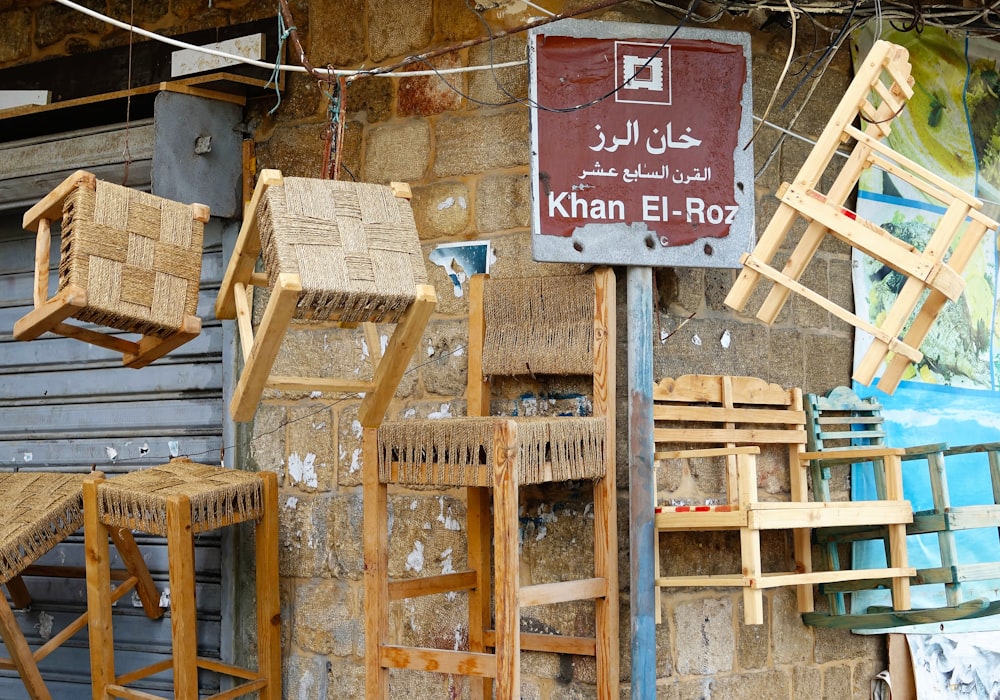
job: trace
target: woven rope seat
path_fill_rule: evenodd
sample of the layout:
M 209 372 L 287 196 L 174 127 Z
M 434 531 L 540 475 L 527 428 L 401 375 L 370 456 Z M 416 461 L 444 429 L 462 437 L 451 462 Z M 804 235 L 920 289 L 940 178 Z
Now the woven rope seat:
M 490 486 L 493 482 L 493 450 L 500 448 L 494 442 L 496 423 L 508 421 L 516 424 L 518 443 L 516 482 L 522 484 L 534 484 L 556 481 L 594 479 L 604 477 L 604 454 L 606 435 L 606 419 L 590 417 L 526 418 L 470 417 L 444 420 L 409 420 L 384 423 L 378 432 L 379 475 L 382 482 L 422 485 Z
M 261 477 L 257 474 L 196 463 L 186 458 L 175 458 L 167 464 L 125 474 L 103 482 L 98 492 L 98 510 L 101 521 L 108 525 L 132 529 L 163 536 L 167 534 L 167 501 L 171 496 L 187 497 L 191 503 L 193 532 L 197 534 L 241 522 L 260 519 L 264 512 Z
M 80 184 L 65 199 L 63 207 L 59 290 L 74 285 L 87 291 L 88 306 L 74 316 L 79 320 L 155 337 L 165 337 L 182 328 L 184 316 L 196 314 L 202 263 L 203 223 L 195 219 L 193 207 L 97 179 L 95 187 Z
M 0 473 L 0 509 L 3 513 L 0 523 L 0 583 L 6 583 L 19 574 L 29 565 L 83 525 L 83 517 L 81 489 L 85 474 L 32 473 Z
M 302 290 L 296 310 L 296 318 L 309 320 L 370 321 L 395 322 L 415 300 L 417 286 L 428 282 L 413 216 L 408 202 L 397 199 L 390 187 L 383 185 L 290 177 L 284 177 L 282 183 L 269 186 L 261 198 L 256 211 L 265 269 L 273 287 L 276 276 L 285 272 L 300 275 Z

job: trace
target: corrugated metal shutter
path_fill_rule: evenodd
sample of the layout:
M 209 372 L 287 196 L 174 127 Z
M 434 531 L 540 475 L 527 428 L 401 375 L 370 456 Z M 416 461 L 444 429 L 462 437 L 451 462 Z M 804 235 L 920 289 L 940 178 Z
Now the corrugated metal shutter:
M 121 356 L 79 341 L 48 335 L 31 343 L 12 340 L 13 323 L 31 308 L 34 236 L 20 229 L 21 207 L 0 212 L 0 470 L 103 471 L 110 475 L 168 461 L 172 455 L 188 455 L 197 461 L 218 465 L 223 444 L 223 332 L 212 311 L 224 267 L 222 240 L 233 236 L 232 226 L 214 219 L 207 227 L 199 309 L 204 328 L 200 337 L 140 371 L 121 367 Z M 30 644 L 37 645 L 86 606 L 84 580 L 25 579 L 34 600 L 30 610 L 16 613 Z M 116 665 L 121 672 L 165 658 L 170 649 L 169 615 L 159 622 L 146 619 L 136 601 L 125 599 L 117 604 L 115 616 Z M 222 640 L 224 573 L 218 535 L 200 537 L 197 558 L 200 654 L 219 658 Z M 72 700 L 90 696 L 88 640 L 85 629 L 39 665 L 54 697 Z M 156 538 L 136 537 L 160 590 L 168 588 L 166 545 Z M 55 549 L 42 563 L 84 566 L 82 531 Z M 0 672 L 0 699 L 27 697 L 21 682 L 13 672 Z M 168 686 L 159 676 L 138 686 L 161 695 Z M 54 240 L 50 292 L 56 287 L 59 245 Z M 204 691 L 218 691 L 219 678 L 203 673 Z M 16 185 L 19 193 L 30 191 L 31 176 Z M 144 173 L 149 169 L 139 166 L 132 173 Z M 72 163 L 68 171 L 84 165 Z

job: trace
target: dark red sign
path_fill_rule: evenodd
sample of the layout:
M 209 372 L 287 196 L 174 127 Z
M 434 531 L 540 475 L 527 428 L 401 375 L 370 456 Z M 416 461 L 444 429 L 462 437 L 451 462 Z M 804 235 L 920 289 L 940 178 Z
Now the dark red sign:
M 726 237 L 737 218 L 740 201 L 752 200 L 752 181 L 736 182 L 734 163 L 743 110 L 741 102 L 748 77 L 744 46 L 707 40 L 634 38 L 622 39 L 548 35 L 541 30 L 535 38 L 535 93 L 538 104 L 534 142 L 537 148 L 536 221 L 541 236 L 567 237 L 588 224 L 641 224 L 652 233 L 645 246 L 668 247 L 688 245 L 700 239 Z M 746 187 L 745 197 L 735 191 Z

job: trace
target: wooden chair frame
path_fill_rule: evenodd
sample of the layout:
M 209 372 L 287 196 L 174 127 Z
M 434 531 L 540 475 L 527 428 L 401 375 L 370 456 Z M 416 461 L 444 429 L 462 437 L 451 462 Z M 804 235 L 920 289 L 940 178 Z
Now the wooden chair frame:
M 5 596 L 0 595 L 0 635 L 9 655 L 0 659 L 0 668 L 17 671 L 31 700 L 51 700 L 51 695 L 37 665 L 91 622 L 90 607 L 35 649 L 31 649 L 11 608 L 27 608 L 33 600 L 23 577 L 72 578 L 86 578 L 85 570 L 77 567 L 43 564 L 27 564 L 19 574 L 4 582 L 10 597 L 10 603 Z M 130 531 L 112 527 L 108 533 L 126 569 L 122 570 L 108 570 L 105 593 L 112 603 L 135 591 L 147 616 L 151 619 L 159 619 L 165 611 L 159 607 L 159 593 Z M 117 582 L 115 588 L 111 588 L 111 581 Z
M 877 41 L 860 67 L 826 127 L 792 183 L 785 183 L 778 189 L 779 206 L 752 253 L 742 256 L 743 269 L 724 303 L 741 312 L 758 284 L 766 279 L 773 284 L 756 316 L 769 325 L 775 321 L 792 291 L 803 296 L 849 324 L 872 335 L 874 341 L 857 366 L 854 378 L 863 384 L 870 384 L 884 359 L 894 353 L 877 387 L 892 394 L 909 364 L 923 359 L 919 347 L 946 301 L 956 301 L 966 286 L 961 274 L 987 231 L 995 231 L 999 224 L 981 213 L 982 202 L 883 144 L 880 139 L 889 134 L 892 121 L 913 94 L 907 49 L 884 41 Z M 828 233 L 902 274 L 907 279 L 890 310 L 876 326 L 798 282 Z M 946 211 L 923 252 L 894 237 L 887 231 L 844 207 L 862 173 L 872 165 L 903 180 L 942 205 Z M 842 141 L 855 140 L 855 146 L 826 193 L 816 191 Z M 781 271 L 771 265 L 799 216 L 809 223 Z M 859 116 L 867 123 L 863 131 L 852 125 Z M 915 312 L 915 317 L 903 336 L 899 337 Z
M 688 460 L 702 457 L 724 462 L 727 503 L 723 505 L 664 505 L 656 508 L 655 523 L 657 537 L 666 532 L 727 530 L 740 532 L 740 574 L 664 576 L 656 547 L 656 585 L 658 601 L 662 588 L 679 586 L 742 587 L 745 624 L 763 624 L 763 589 L 781 586 L 796 586 L 799 611 L 805 614 L 814 610 L 813 584 L 849 579 L 891 578 L 894 608 L 909 609 L 909 577 L 915 572 L 906 564 L 905 525 L 913 520 L 909 503 L 903 500 L 899 457 L 903 450 L 883 450 L 887 474 L 885 500 L 829 503 L 810 500 L 807 473 L 810 463 L 822 455 L 805 451 L 806 437 L 802 392 L 798 389 L 785 389 L 756 378 L 707 375 L 689 375 L 656 383 L 653 389 L 655 458 Z M 814 571 L 812 560 L 810 534 L 814 529 L 850 525 L 887 525 L 892 545 L 888 567 L 861 571 Z M 779 502 L 760 499 L 757 489 L 756 456 L 767 447 L 786 450 L 790 479 L 790 500 Z M 782 572 L 763 572 L 759 538 L 762 530 L 792 530 L 795 565 Z
M 198 656 L 194 558 L 194 534 L 190 498 L 175 495 L 167 496 L 166 534 L 169 564 L 172 656 L 166 660 L 122 674 L 116 674 L 113 648 L 112 605 L 116 597 L 111 596 L 108 539 L 119 529 L 106 524 L 100 516 L 97 492 L 105 477 L 98 472 L 87 477 L 83 486 L 89 612 L 91 617 L 90 634 L 93 699 L 122 698 L 133 700 L 158 700 L 158 696 L 126 686 L 162 671 L 172 670 L 174 695 L 177 700 L 198 700 L 198 670 L 203 669 L 238 679 L 234 687 L 211 696 L 208 700 L 225 700 L 258 692 L 259 700 L 281 700 L 280 606 L 278 576 L 277 478 L 273 472 L 261 473 L 263 514 L 254 524 L 256 555 L 257 671 Z
M 1000 443 L 950 447 L 943 443 L 903 448 L 904 481 L 921 460 L 927 462 L 933 505 L 931 509 L 914 512 L 913 523 L 906 525 L 906 535 L 935 534 L 941 559 L 940 566 L 916 569 L 910 585 L 944 585 L 945 606 L 904 611 L 880 609 L 847 612 L 844 594 L 887 586 L 887 580 L 852 580 L 822 585 L 821 590 L 830 599 L 830 614 L 814 613 L 806 616 L 805 621 L 811 625 L 861 629 L 872 629 L 980 617 L 1000 612 L 1000 602 L 963 597 L 962 582 L 1000 578 L 1000 563 L 961 564 L 954 535 L 959 531 L 980 528 L 997 528 L 1000 516 Z M 880 404 L 873 398 L 861 399 L 847 387 L 837 387 L 826 396 L 808 395 L 806 400 L 811 450 L 846 458 L 856 451 L 871 451 L 886 443 Z M 952 505 L 948 486 L 947 457 L 985 452 L 989 460 L 993 503 L 958 507 Z M 818 538 L 828 570 L 840 570 L 839 546 L 852 542 L 886 538 L 884 529 L 855 527 L 830 529 L 822 532 Z M 830 501 L 826 459 L 812 461 L 812 475 L 818 498 Z M 875 489 L 880 496 L 886 491 L 878 456 L 871 459 L 875 470 Z
M 63 202 L 72 191 L 81 186 L 93 189 L 97 185 L 95 176 L 85 171 L 78 171 L 65 180 L 23 215 L 23 229 L 36 232 L 35 269 L 33 296 L 34 309 L 17 321 L 14 327 L 14 337 L 19 340 L 31 341 L 46 332 L 76 339 L 123 354 L 123 365 L 132 368 L 142 368 L 198 336 L 201 330 L 201 318 L 188 314 L 184 315 L 181 326 L 178 330 L 163 338 L 145 334 L 136 342 L 108 332 L 104 332 L 64 322 L 88 306 L 88 292 L 77 285 L 68 285 L 50 298 L 48 297 L 51 236 L 51 222 L 61 217 Z M 192 204 L 193 218 L 202 223 L 209 222 L 209 208 L 200 204 Z
M 613 271 L 604 267 L 596 272 L 593 416 L 605 418 L 606 428 L 603 477 L 594 480 L 594 573 L 592 578 L 535 585 L 519 585 L 518 521 L 518 421 L 498 417 L 494 423 L 493 487 L 467 487 L 468 571 L 390 582 L 388 578 L 388 484 L 378 476 L 378 427 L 369 421 L 364 427 L 364 519 L 366 610 L 366 697 L 370 700 L 387 699 L 390 667 L 473 676 L 472 697 L 507 700 L 520 697 L 520 650 L 529 650 L 596 656 L 598 699 L 617 700 L 619 679 L 617 542 L 614 444 L 615 356 L 615 285 Z M 396 646 L 385 643 L 389 636 L 389 605 L 391 601 L 455 590 L 469 591 L 469 651 L 462 651 Z M 520 632 L 521 607 L 593 599 L 596 606 L 596 636 L 578 637 Z M 470 417 L 490 415 L 490 380 L 483 375 L 482 349 L 487 328 L 482 306 L 484 275 L 471 277 L 467 410 Z M 493 589 L 490 582 L 491 536 L 493 540 Z M 495 623 L 491 630 L 491 596 Z
M 297 274 L 283 273 L 278 275 L 255 336 L 253 328 L 251 304 L 252 286 L 269 287 L 267 274 L 253 272 L 262 247 L 255 210 L 268 187 L 282 184 L 283 179 L 279 170 L 263 170 L 258 180 L 219 292 L 215 308 L 217 319 L 236 319 L 241 344 L 244 367 L 233 394 L 230 409 L 234 421 L 245 422 L 253 418 L 262 392 L 266 388 L 288 391 L 354 392 L 378 395 L 373 401 L 366 401 L 367 410 L 375 410 L 381 420 L 436 303 L 436 294 L 432 285 L 418 285 L 415 301 L 396 325 L 384 354 L 380 356 L 381 341 L 374 323 L 362 323 L 374 366 L 373 379 L 369 381 L 348 378 L 287 376 L 275 376 L 270 373 L 292 320 L 302 289 L 301 280 Z M 391 183 L 397 198 L 410 199 L 410 187 L 401 183 Z

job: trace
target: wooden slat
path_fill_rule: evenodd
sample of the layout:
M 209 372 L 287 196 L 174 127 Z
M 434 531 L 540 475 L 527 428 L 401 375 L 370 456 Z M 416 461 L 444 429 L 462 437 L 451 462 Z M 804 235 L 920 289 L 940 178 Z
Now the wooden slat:
M 717 375 L 684 375 L 677 378 L 664 378 L 653 386 L 653 401 L 705 402 L 722 403 L 722 386 Z M 734 404 L 755 404 L 773 406 L 790 404 L 789 392 L 777 384 L 769 383 L 756 377 L 732 377 L 732 400 Z
M 655 585 L 665 587 L 746 587 L 752 584 L 751 578 L 737 574 L 728 574 L 726 575 L 700 575 L 678 576 L 664 576 L 655 578 Z
M 496 659 L 495 655 L 451 650 L 441 650 L 393 645 L 382 645 L 382 667 L 387 668 L 399 668 L 455 674 L 492 677 L 496 678 Z
M 520 604 L 525 607 L 558 603 L 580 600 L 591 600 L 606 596 L 608 591 L 608 581 L 602 577 L 569 581 L 525 586 L 520 587 L 519 596 Z
M 388 586 L 389 600 L 396 600 L 450 592 L 458 590 L 465 590 L 475 587 L 477 582 L 476 572 L 470 570 L 450 574 L 446 574 L 391 581 Z
M 655 443 L 711 443 L 724 444 L 731 443 L 754 444 L 805 444 L 807 438 L 804 428 L 788 430 L 751 429 L 701 428 L 654 428 L 653 435 Z
M 656 403 L 653 410 L 654 420 L 688 421 L 695 422 L 754 424 L 775 424 L 782 425 L 805 424 L 805 411 L 793 411 L 786 408 L 778 408 L 774 409 L 715 406 L 692 406 L 675 403 L 666 404 Z
M 362 393 L 372 391 L 375 387 L 374 382 L 365 380 L 356 380 L 345 378 L 322 377 L 280 376 L 272 375 L 267 378 L 265 387 L 286 391 L 313 391 L 347 393 Z
M 769 588 L 802 584 L 815 585 L 824 583 L 854 579 L 896 579 L 915 575 L 916 570 L 912 568 L 883 568 L 881 569 L 856 569 L 841 571 L 817 571 L 805 573 L 766 573 L 757 584 L 759 588 Z
M 521 650 L 526 651 L 535 651 L 586 656 L 596 656 L 596 641 L 594 637 L 585 637 L 551 634 L 526 633 L 522 632 L 521 637 Z M 495 646 L 495 631 L 487 630 L 484 635 L 485 646 Z
M 757 446 L 745 446 L 741 447 L 731 447 L 660 451 L 654 453 L 653 458 L 657 460 L 670 459 L 686 459 L 741 455 L 760 454 L 760 448 Z
M 772 508 L 761 510 L 755 509 L 751 506 L 748 516 L 749 527 L 757 529 L 784 529 L 847 526 L 862 523 L 874 525 L 882 525 L 896 523 L 908 523 L 912 521 L 912 512 L 908 501 L 869 502 L 857 501 L 826 504 L 777 504 L 781 505 L 806 506 L 797 508 Z M 825 505 L 830 507 L 818 507 Z
M 713 511 L 676 513 L 671 511 L 658 513 L 654 517 L 654 527 L 660 531 L 680 531 L 693 530 L 698 531 L 720 529 L 736 529 L 748 526 L 748 515 L 747 511 L 736 510 L 723 512 Z

